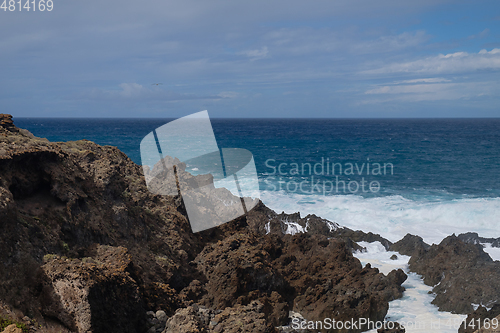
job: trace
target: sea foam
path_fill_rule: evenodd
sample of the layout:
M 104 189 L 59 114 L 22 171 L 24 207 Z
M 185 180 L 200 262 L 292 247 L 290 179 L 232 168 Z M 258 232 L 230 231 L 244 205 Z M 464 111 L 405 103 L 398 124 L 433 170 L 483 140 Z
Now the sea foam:
M 386 251 L 380 242 L 366 243 L 368 242 L 358 242 L 358 244 L 366 248 L 367 252 L 357 252 L 353 255 L 358 258 L 364 267 L 368 262 L 373 267 L 378 268 L 380 272 L 387 274 L 392 270 L 400 268 L 408 275 L 408 279 L 401 285 L 406 288 L 401 299 L 394 300 L 389 303 L 389 310 L 386 316 L 386 320 L 391 321 L 396 321 L 403 325 L 408 333 L 417 332 L 456 333 L 460 325 L 466 316 L 439 311 L 437 306 L 430 304 L 435 297 L 430 292 L 432 287 L 425 285 L 419 275 L 408 270 L 408 261 L 410 257 L 402 255 L 396 252 Z M 391 260 L 390 257 L 395 254 L 399 259 Z M 372 330 L 371 332 L 375 333 L 378 330 Z
M 483 237 L 500 237 L 500 198 L 469 198 L 445 200 L 427 199 L 423 197 L 416 200 L 408 199 L 398 195 L 367 198 L 354 195 L 315 196 L 275 191 L 261 191 L 261 200 L 269 207 L 279 213 L 283 211 L 289 213 L 299 212 L 304 216 L 308 214 L 314 214 L 352 229 L 377 233 L 393 242 L 400 240 L 408 233 L 421 236 L 428 244 L 438 244 L 444 238 L 454 233 L 476 232 Z

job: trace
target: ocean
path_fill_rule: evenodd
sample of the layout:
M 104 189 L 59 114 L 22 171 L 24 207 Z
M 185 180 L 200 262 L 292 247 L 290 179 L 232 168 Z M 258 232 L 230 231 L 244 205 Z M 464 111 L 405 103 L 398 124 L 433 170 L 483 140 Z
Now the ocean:
M 378 233 L 394 242 L 400 239 L 407 233 L 421 235 L 427 243 L 437 243 L 450 234 L 474 231 L 485 237 L 500 237 L 500 119 L 211 119 L 219 148 L 245 148 L 253 153 L 260 184 L 260 197 L 265 204 L 278 212 L 314 214 L 351 228 Z M 140 165 L 140 142 L 145 135 L 173 119 L 93 119 L 15 118 L 15 124 L 51 141 L 90 140 L 99 144 L 116 146 Z
M 473 231 L 484 237 L 500 237 L 500 119 L 223 119 L 211 119 L 219 148 L 245 148 L 253 153 L 259 180 L 261 201 L 277 212 L 315 214 L 350 228 L 377 233 L 394 242 L 400 239 L 407 233 L 419 235 L 428 243 L 438 243 L 449 234 Z M 439 311 L 431 302 L 434 296 L 430 292 L 432 287 L 424 285 L 419 275 L 408 271 L 408 257 L 400 255 L 397 261 L 389 259 L 393 253 L 385 250 L 380 243 L 361 243 L 368 251 L 353 254 L 364 264 L 368 263 L 386 273 L 395 268 L 403 268 L 408 275 L 408 279 L 403 285 L 406 289 L 402 299 L 391 301 L 387 319 L 406 323 L 407 332 L 455 332 L 465 316 Z M 14 118 L 16 125 L 27 129 L 37 136 L 56 141 L 87 139 L 102 145 L 116 146 L 124 152 L 136 163 L 141 164 L 139 145 L 144 136 L 171 119 L 52 119 Z M 488 246 L 485 250 L 496 260 L 500 260 L 500 250 Z M 203 173 L 203 169 L 191 168 L 192 173 Z

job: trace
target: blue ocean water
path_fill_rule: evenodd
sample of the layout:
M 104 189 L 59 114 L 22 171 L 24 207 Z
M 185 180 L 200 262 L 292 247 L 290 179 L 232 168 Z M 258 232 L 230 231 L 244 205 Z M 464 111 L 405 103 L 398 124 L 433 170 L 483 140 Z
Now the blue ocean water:
M 500 119 L 211 119 L 212 125 L 220 148 L 245 148 L 253 153 L 258 174 L 262 201 L 277 211 L 313 213 L 351 227 L 380 233 L 392 240 L 397 240 L 408 232 L 419 234 L 430 242 L 436 242 L 453 232 L 477 231 L 486 236 L 500 236 Z M 27 129 L 36 135 L 54 141 L 89 139 L 99 144 L 117 146 L 135 162 L 140 164 L 140 142 L 144 136 L 171 119 L 88 119 L 14 118 L 16 125 Z

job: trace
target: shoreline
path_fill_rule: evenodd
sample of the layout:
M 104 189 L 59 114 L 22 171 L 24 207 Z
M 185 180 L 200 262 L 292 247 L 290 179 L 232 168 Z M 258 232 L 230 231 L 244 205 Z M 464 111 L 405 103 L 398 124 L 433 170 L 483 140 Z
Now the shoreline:
M 278 214 L 261 202 L 244 216 L 233 221 L 196 234 L 191 233 L 181 197 L 151 195 L 145 186 L 141 168 L 116 148 L 100 146 L 86 140 L 62 143 L 52 143 L 15 127 L 9 116 L 2 115 L 0 125 L 0 219 L 3 233 L 0 278 L 0 298 L 29 318 L 30 330 L 35 331 L 32 320 L 45 323 L 47 318 L 55 318 L 65 328 L 77 332 L 137 332 L 154 328 L 155 333 L 195 326 L 210 331 L 231 330 L 239 319 L 246 323 L 248 332 L 269 331 L 285 323 L 291 310 L 301 313 L 309 320 L 320 320 L 331 317 L 331 309 L 342 307 L 334 319 L 368 318 L 373 321 L 384 320 L 390 307 L 389 302 L 402 297 L 407 276 L 401 268 L 382 274 L 370 265 L 362 266 L 352 253 L 362 249 L 358 242 L 380 242 L 385 249 L 393 249 L 410 256 L 410 269 L 421 273 L 426 284 L 434 286 L 443 308 L 449 303 L 438 283 L 445 283 L 459 290 L 464 266 L 471 274 L 468 279 L 481 279 L 482 271 L 500 275 L 500 267 L 470 238 L 449 236 L 438 245 L 428 246 L 420 237 L 408 235 L 394 244 L 377 234 L 350 229 L 315 215 Z M 443 267 L 454 274 L 442 278 L 437 274 L 435 257 L 450 261 L 451 265 Z M 473 294 L 456 309 L 470 313 L 471 303 L 491 305 L 488 300 L 481 301 Z M 193 176 L 180 170 L 179 181 L 199 182 L 203 177 Z M 296 235 L 285 234 L 291 223 L 295 224 Z M 182 315 L 191 318 L 188 323 L 178 322 Z M 105 316 L 110 310 L 117 314 L 113 319 Z M 456 256 L 450 248 L 458 248 L 461 254 Z M 489 296 L 496 290 L 484 289 Z M 37 273 L 33 278 L 26 270 Z

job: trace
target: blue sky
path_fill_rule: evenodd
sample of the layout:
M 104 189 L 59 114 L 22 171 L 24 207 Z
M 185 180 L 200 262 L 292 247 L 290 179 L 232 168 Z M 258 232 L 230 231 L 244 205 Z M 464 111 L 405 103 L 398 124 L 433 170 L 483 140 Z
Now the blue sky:
M 53 0 L 54 8 L 52 12 L 0 11 L 0 112 L 22 117 L 179 117 L 207 109 L 212 117 L 500 117 L 500 1 L 401 0 L 275 1 L 209 1 Z

